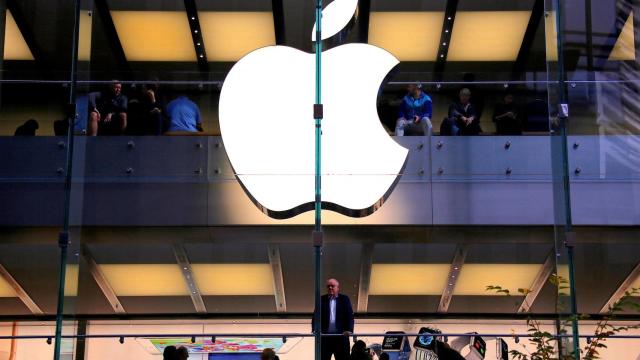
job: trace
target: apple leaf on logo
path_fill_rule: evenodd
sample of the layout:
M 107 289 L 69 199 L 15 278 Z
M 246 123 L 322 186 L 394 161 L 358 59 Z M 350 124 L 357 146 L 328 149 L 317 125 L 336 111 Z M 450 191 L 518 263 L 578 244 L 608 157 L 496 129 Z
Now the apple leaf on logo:
M 321 40 L 327 39 L 338 33 L 347 26 L 356 13 L 358 2 L 358 0 L 335 0 L 327 5 L 322 11 L 322 31 Z M 316 24 L 314 24 L 312 35 L 312 41 L 316 40 Z

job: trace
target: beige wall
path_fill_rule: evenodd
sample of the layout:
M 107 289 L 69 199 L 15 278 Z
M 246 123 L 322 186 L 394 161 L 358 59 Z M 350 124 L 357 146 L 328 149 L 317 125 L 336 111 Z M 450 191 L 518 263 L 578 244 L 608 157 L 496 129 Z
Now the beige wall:
M 2 339 L 4 340 L 0 340 L 0 360 L 8 360 L 10 356 L 11 346 L 11 340 L 6 340 Z M 0 323 L 0 336 L 12 336 L 12 330 L 13 324 L 11 323 Z
M 28 108 L 20 107 L 16 107 L 9 105 L 3 105 L 0 109 L 0 136 L 9 136 L 13 135 L 17 127 L 21 125 L 30 118 L 33 118 L 37 120 L 39 124 L 39 130 L 37 131 L 37 135 L 44 136 L 54 136 L 53 125 L 54 121 L 63 118 L 63 113 L 46 106 L 37 106 L 35 105 Z

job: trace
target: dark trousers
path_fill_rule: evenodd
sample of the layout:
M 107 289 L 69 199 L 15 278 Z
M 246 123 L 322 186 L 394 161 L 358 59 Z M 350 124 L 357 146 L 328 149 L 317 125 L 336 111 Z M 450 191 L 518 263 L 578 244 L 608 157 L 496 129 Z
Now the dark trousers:
M 522 128 L 521 124 L 518 120 L 514 119 L 501 119 L 496 121 L 496 131 L 498 135 L 522 135 Z
M 323 337 L 321 345 L 321 360 L 330 360 L 333 354 L 336 360 L 349 360 L 349 346 L 350 348 L 349 338 L 344 336 L 332 336 L 330 337 Z
M 478 122 L 473 122 L 468 125 L 464 124 L 462 121 L 451 118 L 444 118 L 440 128 L 440 135 L 444 136 L 473 135 L 479 135 L 482 130 Z

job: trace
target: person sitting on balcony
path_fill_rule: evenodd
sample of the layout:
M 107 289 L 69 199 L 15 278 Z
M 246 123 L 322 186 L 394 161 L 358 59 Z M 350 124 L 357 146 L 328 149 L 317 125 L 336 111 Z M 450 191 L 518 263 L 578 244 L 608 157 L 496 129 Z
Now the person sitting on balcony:
M 127 127 L 127 113 L 128 99 L 122 92 L 122 84 L 115 80 L 111 85 L 109 91 L 105 93 L 100 92 L 91 94 L 89 98 L 89 114 L 88 135 L 95 136 L 99 133 L 102 135 L 119 135 L 123 133 Z
M 55 136 L 66 136 L 68 135 L 69 125 L 69 121 L 68 117 L 63 119 L 59 119 L 54 121 L 53 126 Z
M 396 123 L 395 136 L 404 136 L 406 130 L 414 131 L 419 130 L 425 136 L 430 135 L 432 126 L 431 122 L 432 114 L 432 100 L 427 94 L 423 92 L 421 83 L 413 83 L 408 86 L 408 94 L 404 97 L 400 106 L 399 117 Z
M 494 112 L 493 120 L 496 125 L 496 133 L 499 135 L 522 135 L 522 117 L 514 101 L 514 96 L 511 92 L 504 93 L 503 103 L 497 103 Z
M 161 135 L 166 129 L 166 111 L 164 99 L 164 95 L 159 90 L 159 82 L 156 78 L 155 82 L 144 85 L 140 90 L 135 92 L 129 100 L 129 109 L 128 113 L 129 117 L 128 133 L 132 135 Z
M 39 126 L 38 122 L 34 119 L 29 119 L 23 124 L 17 127 L 14 134 L 16 136 L 35 136 L 36 132 L 39 128 Z
M 144 133 L 151 135 L 161 135 L 164 129 L 165 124 L 164 121 L 165 105 L 162 94 L 159 91 L 159 84 L 157 83 L 146 85 L 143 98 L 144 124 Z
M 478 135 L 482 131 L 479 123 L 479 119 L 475 107 L 470 103 L 471 94 L 470 90 L 464 87 L 459 93 L 459 100 L 451 105 L 449 108 L 448 117 L 443 120 L 440 132 L 441 135 Z
M 168 132 L 200 132 L 204 131 L 202 127 L 199 108 L 196 104 L 185 96 L 181 96 L 171 101 L 167 106 L 167 113 L 169 117 L 169 123 Z

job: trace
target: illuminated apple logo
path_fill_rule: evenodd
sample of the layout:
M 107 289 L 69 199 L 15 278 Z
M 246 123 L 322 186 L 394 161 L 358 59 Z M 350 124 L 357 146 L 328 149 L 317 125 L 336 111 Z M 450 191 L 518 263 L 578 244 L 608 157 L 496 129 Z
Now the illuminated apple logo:
M 281 46 L 269 46 L 251 52 L 236 63 L 226 77 L 220 96 L 219 113 L 221 132 L 227 154 L 239 181 L 254 203 L 265 213 L 273 218 L 284 219 L 314 209 L 314 142 L 315 122 L 313 118 L 313 109 L 315 85 L 315 56 L 289 47 Z M 376 107 L 378 91 L 385 77 L 400 61 L 383 49 L 367 44 L 347 44 L 322 52 L 322 97 L 324 105 L 324 118 L 322 122 L 322 208 L 335 211 L 351 217 L 361 217 L 369 215 L 378 209 L 390 194 L 399 178 L 407 158 L 408 150 L 390 138 L 379 120 Z M 357 6 L 357 0 L 336 0 L 323 9 L 324 39 L 338 33 L 352 18 Z

